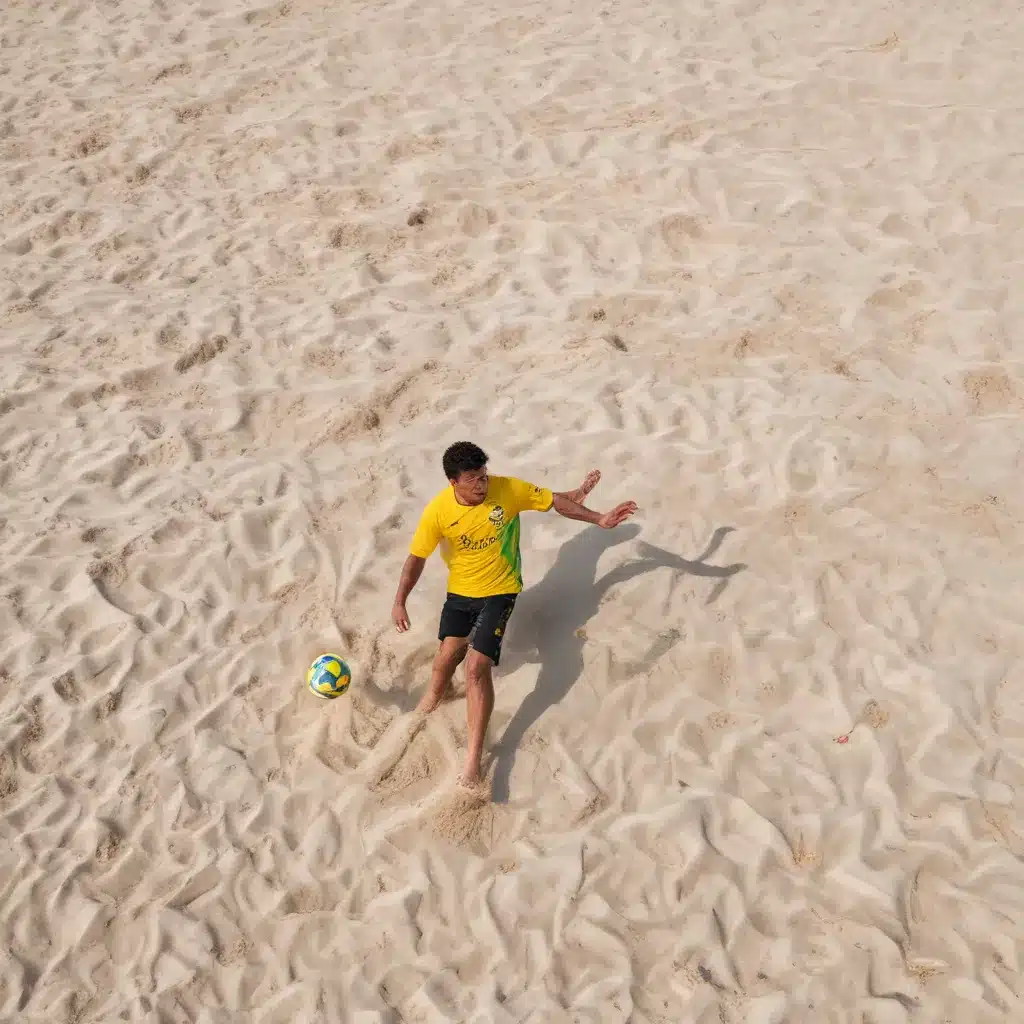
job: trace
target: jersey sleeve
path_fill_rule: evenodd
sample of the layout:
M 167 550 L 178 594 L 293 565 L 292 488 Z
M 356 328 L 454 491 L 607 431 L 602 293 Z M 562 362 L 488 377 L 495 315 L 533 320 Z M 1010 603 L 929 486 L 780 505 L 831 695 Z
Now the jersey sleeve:
M 515 510 L 514 514 L 524 511 L 549 511 L 553 504 L 553 494 L 550 490 L 525 481 L 514 478 L 508 478 L 510 501 Z
M 432 503 L 424 510 L 410 545 L 409 551 L 413 556 L 428 559 L 442 539 L 436 507 Z

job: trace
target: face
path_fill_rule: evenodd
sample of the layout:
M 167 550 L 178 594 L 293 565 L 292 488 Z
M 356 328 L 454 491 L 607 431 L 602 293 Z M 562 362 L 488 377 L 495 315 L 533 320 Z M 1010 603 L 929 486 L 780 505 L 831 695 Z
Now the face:
M 458 501 L 466 505 L 479 505 L 486 499 L 489 481 L 489 476 L 487 466 L 480 469 L 462 472 L 458 478 L 450 481 L 453 487 Z

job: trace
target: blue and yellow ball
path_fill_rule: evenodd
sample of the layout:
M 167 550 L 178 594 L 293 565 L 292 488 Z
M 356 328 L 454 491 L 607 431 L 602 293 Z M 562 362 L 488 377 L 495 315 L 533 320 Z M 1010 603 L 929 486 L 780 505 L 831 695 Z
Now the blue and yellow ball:
M 351 681 L 351 672 L 345 661 L 337 655 L 328 653 L 318 657 L 307 671 L 306 680 L 310 690 L 319 698 L 332 699 L 346 693 Z

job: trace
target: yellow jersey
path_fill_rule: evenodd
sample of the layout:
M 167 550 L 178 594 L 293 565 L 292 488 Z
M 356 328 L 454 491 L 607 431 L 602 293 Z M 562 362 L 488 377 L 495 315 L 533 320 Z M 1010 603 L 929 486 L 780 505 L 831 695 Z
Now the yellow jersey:
M 447 591 L 465 597 L 488 597 L 493 595 L 519 593 L 523 589 L 520 546 L 520 513 L 524 511 L 548 511 L 553 505 L 553 492 L 515 478 L 491 475 L 487 495 L 481 505 L 469 506 L 458 503 L 452 485 L 434 497 L 425 508 L 410 546 L 410 554 L 427 559 L 440 543 L 442 556 L 449 570 Z

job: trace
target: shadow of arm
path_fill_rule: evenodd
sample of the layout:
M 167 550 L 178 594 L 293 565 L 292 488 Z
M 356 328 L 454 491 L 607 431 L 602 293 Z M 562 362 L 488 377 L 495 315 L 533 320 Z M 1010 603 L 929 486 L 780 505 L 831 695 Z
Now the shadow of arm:
M 690 560 L 645 542 L 639 543 L 641 558 L 621 565 L 611 570 L 596 582 L 596 588 L 602 596 L 612 586 L 659 568 L 669 568 L 682 573 L 700 577 L 717 579 L 721 582 L 713 590 L 709 603 L 718 597 L 726 585 L 729 578 L 746 568 L 746 563 L 736 563 L 725 566 L 708 565 L 706 561 L 720 546 L 725 536 L 732 528 L 724 527 L 716 530 L 707 548 L 697 560 Z

